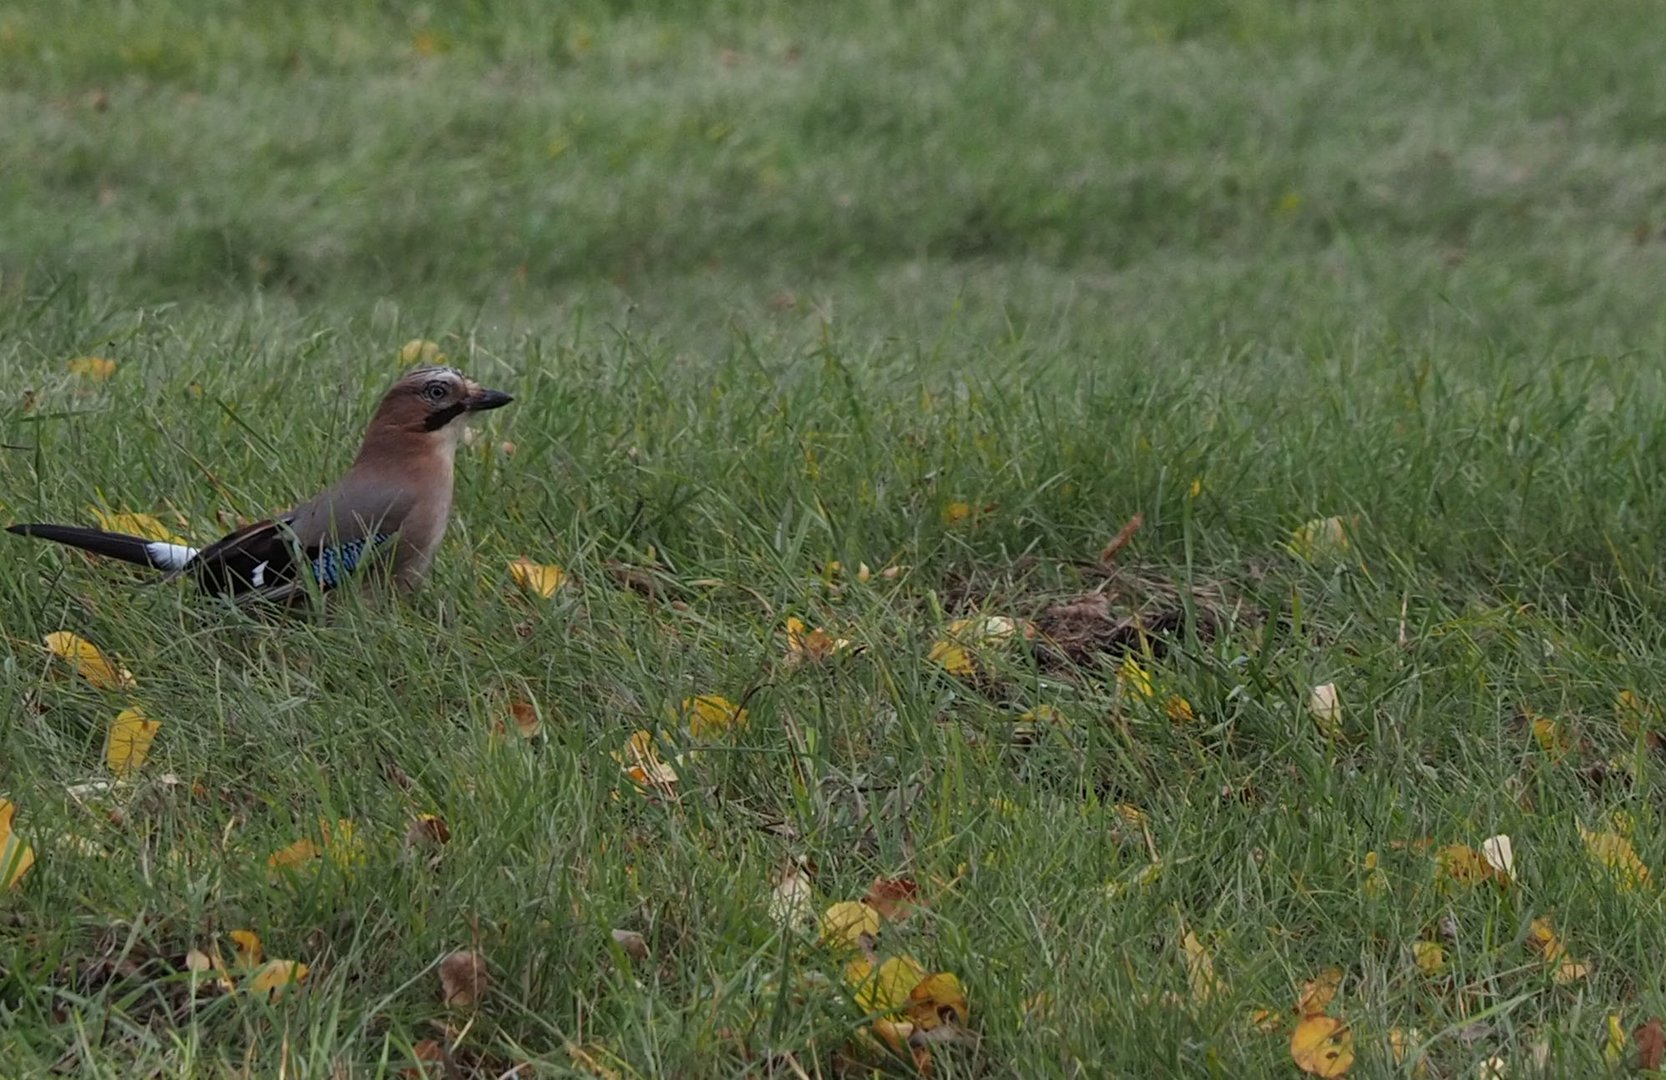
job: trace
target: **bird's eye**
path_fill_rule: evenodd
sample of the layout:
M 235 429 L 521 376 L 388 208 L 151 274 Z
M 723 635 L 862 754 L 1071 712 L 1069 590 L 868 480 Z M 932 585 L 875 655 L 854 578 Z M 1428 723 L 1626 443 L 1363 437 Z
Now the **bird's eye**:
M 446 384 L 440 380 L 432 380 L 425 384 L 422 393 L 425 400 L 434 403 L 439 403 L 446 398 L 448 391 Z

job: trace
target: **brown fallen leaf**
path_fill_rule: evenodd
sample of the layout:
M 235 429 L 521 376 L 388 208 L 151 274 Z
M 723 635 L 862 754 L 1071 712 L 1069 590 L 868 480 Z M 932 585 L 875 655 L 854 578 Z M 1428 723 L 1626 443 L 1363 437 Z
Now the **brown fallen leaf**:
M 639 962 L 645 961 L 649 955 L 649 950 L 643 935 L 635 931 L 620 929 L 612 929 L 611 936 L 613 941 L 620 946 L 630 959 Z
M 440 962 L 438 970 L 441 984 L 443 1002 L 448 1008 L 473 1008 L 484 997 L 489 985 L 489 975 L 485 960 L 478 952 L 471 950 L 458 950 L 448 955 Z
M 902 922 L 911 914 L 914 906 L 918 904 L 918 887 L 914 879 L 876 877 L 862 902 L 877 911 L 885 921 Z
M 1652 1017 L 1632 1031 L 1632 1038 L 1638 1049 L 1638 1069 L 1645 1071 L 1659 1071 L 1666 1060 L 1666 1028 L 1659 1017 Z

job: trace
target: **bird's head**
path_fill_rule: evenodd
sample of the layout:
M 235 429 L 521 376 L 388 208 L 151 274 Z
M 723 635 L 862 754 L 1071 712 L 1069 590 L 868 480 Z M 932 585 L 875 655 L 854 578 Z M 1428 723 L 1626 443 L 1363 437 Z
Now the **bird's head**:
M 509 394 L 483 387 L 454 368 L 438 366 L 416 368 L 403 375 L 385 395 L 372 426 L 412 433 L 445 433 L 453 438 L 456 434 L 455 422 L 470 414 L 502 407 L 514 400 Z

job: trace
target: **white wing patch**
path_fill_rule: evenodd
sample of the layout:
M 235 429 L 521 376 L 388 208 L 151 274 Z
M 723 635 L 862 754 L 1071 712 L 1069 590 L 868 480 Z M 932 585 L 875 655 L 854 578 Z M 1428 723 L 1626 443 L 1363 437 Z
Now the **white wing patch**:
M 260 588 L 264 587 L 265 573 L 269 566 L 269 562 L 263 561 L 252 568 L 250 575 L 250 585 L 254 588 Z
M 183 569 L 190 560 L 196 556 L 198 549 L 185 545 L 157 541 L 146 544 L 146 550 L 154 565 L 164 570 L 175 571 Z

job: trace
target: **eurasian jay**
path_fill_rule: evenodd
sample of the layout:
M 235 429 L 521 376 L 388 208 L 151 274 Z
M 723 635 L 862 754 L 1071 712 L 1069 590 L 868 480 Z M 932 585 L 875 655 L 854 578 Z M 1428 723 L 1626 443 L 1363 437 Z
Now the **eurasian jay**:
M 484 388 L 451 367 L 422 367 L 404 374 L 382 398 L 351 467 L 335 484 L 281 516 L 243 527 L 203 549 L 90 528 L 47 524 L 13 524 L 7 531 L 49 540 L 167 572 L 167 579 L 190 574 L 207 593 L 234 598 L 280 600 L 306 594 L 307 582 L 296 570 L 301 567 L 321 591 L 331 589 L 373 562 L 385 562 L 396 584 L 412 587 L 425 576 L 447 526 L 453 495 L 453 465 L 465 415 L 510 404 L 510 394 Z

